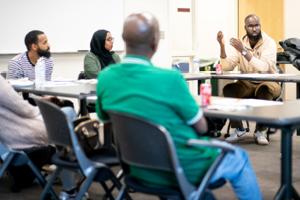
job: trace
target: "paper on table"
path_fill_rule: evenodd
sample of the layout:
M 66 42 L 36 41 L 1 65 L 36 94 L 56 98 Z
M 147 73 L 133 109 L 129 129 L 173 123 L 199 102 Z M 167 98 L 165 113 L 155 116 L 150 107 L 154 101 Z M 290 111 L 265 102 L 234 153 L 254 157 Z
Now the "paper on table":
M 60 82 L 48 81 L 44 83 L 44 87 L 53 87 L 66 86 L 79 85 L 73 82 Z
M 6 79 L 7 82 L 14 87 L 25 87 L 30 86 L 34 84 L 33 81 L 28 80 L 28 78 L 24 78 L 20 79 Z
M 75 81 L 77 83 L 85 83 L 94 84 L 98 83 L 98 80 L 96 79 L 83 79 Z
M 230 76 L 235 77 L 235 76 L 244 77 L 276 77 L 280 76 L 278 77 L 291 76 L 295 76 L 298 74 L 226 74 L 226 76 Z
M 209 105 L 206 107 L 210 110 L 215 110 L 230 111 L 239 111 L 244 110 L 252 108 L 251 107 L 243 105 Z
M 69 79 L 60 77 L 56 79 L 52 79 L 52 81 L 57 82 L 73 82 L 77 80 L 75 79 Z
M 284 102 L 272 101 L 267 100 L 253 99 L 237 99 L 231 98 L 227 99 L 223 98 L 225 99 L 219 99 L 213 100 L 211 101 L 211 105 L 215 105 L 230 106 L 247 106 L 254 107 L 265 106 L 282 105 L 283 103 Z

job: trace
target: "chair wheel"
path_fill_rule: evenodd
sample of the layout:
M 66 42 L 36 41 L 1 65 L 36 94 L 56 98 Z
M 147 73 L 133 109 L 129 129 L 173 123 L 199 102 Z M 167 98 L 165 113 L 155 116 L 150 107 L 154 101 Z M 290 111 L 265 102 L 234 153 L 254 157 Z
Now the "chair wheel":
M 246 132 L 249 132 L 251 130 L 248 128 L 246 128 Z
M 229 135 L 228 133 L 224 135 L 224 138 L 230 137 L 230 133 Z

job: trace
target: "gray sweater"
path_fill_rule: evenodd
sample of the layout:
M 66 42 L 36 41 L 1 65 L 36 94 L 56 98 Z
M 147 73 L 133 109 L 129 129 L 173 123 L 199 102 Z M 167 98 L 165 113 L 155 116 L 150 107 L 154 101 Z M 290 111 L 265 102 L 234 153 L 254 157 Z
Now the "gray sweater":
M 6 81 L 1 75 L 0 77 L 0 139 L 3 144 L 9 148 L 14 149 L 21 149 L 42 146 L 48 145 L 49 144 L 44 123 L 39 111 L 38 107 L 33 106 L 23 99 Z

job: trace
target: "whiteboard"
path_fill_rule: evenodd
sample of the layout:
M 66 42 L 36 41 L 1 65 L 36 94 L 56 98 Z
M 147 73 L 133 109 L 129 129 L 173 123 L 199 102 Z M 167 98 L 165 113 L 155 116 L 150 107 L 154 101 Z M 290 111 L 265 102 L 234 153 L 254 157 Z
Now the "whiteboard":
M 115 40 L 113 50 L 118 51 L 124 50 L 124 43 L 122 37 L 122 33 L 124 18 L 123 0 L 36 0 L 0 0 L 0 54 L 11 54 L 20 53 L 26 51 L 26 47 L 24 41 L 26 34 L 32 30 L 40 30 L 45 33 L 51 46 L 51 52 L 77 52 L 81 50 L 90 50 L 90 43 L 93 33 L 101 28 L 110 31 Z

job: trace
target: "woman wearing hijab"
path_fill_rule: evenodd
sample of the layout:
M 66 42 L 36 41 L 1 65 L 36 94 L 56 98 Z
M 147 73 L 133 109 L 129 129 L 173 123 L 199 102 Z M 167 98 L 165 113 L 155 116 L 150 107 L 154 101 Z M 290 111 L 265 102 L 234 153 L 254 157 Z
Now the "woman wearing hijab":
M 106 67 L 111 64 L 117 63 L 121 61 L 120 57 L 115 53 L 116 52 L 111 51 L 113 47 L 114 39 L 109 31 L 105 30 L 102 29 L 95 32 L 93 35 L 90 45 L 91 50 L 86 55 L 84 61 L 84 65 L 85 77 L 86 79 L 90 79 L 97 78 L 98 75 L 100 71 Z

